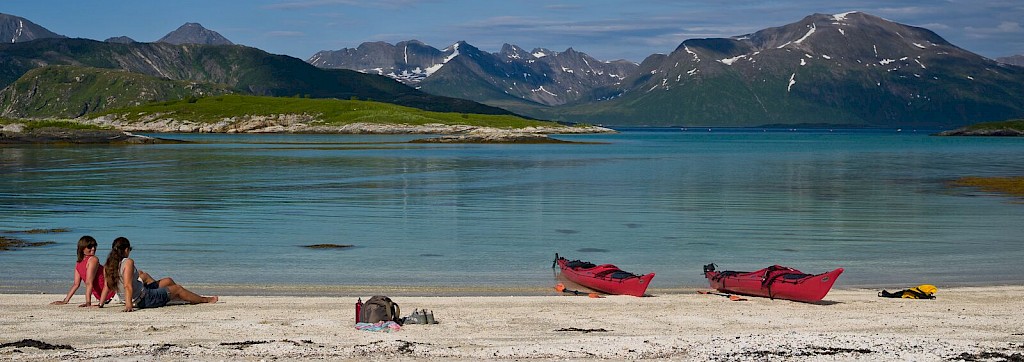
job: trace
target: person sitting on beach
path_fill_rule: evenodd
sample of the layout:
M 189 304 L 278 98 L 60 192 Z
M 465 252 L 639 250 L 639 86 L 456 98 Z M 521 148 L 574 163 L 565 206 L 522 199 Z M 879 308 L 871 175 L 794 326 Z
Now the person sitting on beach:
M 101 295 L 105 279 L 97 257 L 95 255 L 97 247 L 97 241 L 91 236 L 85 235 L 80 238 L 77 245 L 77 262 L 75 265 L 73 277 L 73 283 L 66 296 L 62 301 L 55 301 L 49 304 L 56 305 L 60 305 L 67 304 L 77 291 L 83 281 L 85 282 L 86 290 L 85 292 L 86 296 L 85 302 L 78 307 L 88 307 L 92 306 L 92 297 L 96 298 L 98 304 L 111 299 L 114 295 L 114 291 L 109 291 Z
M 164 306 L 171 300 L 182 300 L 191 304 L 206 303 L 216 303 L 220 298 L 216 296 L 204 297 L 192 292 L 177 284 L 169 284 L 163 287 L 159 287 L 159 283 L 166 280 L 173 283 L 173 279 L 167 278 L 156 281 L 158 288 L 147 288 L 153 284 L 146 285 L 140 278 L 140 273 L 136 267 L 134 261 L 129 257 L 132 249 L 129 239 L 122 237 L 118 237 L 114 241 L 105 265 L 106 282 L 103 290 L 116 290 L 120 292 L 125 302 L 124 312 L 131 312 L 136 308 L 154 308 Z M 104 306 L 101 302 L 100 307 Z

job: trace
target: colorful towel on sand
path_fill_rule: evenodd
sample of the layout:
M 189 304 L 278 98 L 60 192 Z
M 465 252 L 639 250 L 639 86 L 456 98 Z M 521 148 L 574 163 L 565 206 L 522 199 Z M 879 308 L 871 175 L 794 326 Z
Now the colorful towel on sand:
M 401 329 L 400 325 L 393 321 L 380 321 L 382 322 L 370 323 L 356 323 L 355 326 L 356 329 L 365 331 L 384 332 L 395 332 Z

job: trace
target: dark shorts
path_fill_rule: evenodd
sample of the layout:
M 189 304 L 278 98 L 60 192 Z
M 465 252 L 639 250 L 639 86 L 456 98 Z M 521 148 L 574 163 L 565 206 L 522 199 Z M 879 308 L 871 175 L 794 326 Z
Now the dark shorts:
M 145 288 L 150 289 L 158 289 L 159 287 L 159 281 L 154 281 L 154 282 L 147 284 L 145 284 Z
M 152 289 L 146 288 L 140 301 L 133 306 L 137 308 L 141 309 L 146 308 L 152 308 L 161 307 L 167 304 L 170 300 L 167 288 L 162 288 Z

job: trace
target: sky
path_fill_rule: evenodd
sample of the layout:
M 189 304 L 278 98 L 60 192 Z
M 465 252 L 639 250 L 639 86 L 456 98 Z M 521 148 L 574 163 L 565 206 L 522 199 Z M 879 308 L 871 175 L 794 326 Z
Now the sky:
M 899 1 L 854 0 L 846 1 L 790 0 L 731 1 L 611 0 L 168 0 L 0 0 L 0 12 L 23 17 L 56 33 L 70 37 L 104 40 L 116 36 L 127 36 L 139 42 L 153 42 L 187 22 L 195 22 L 217 32 L 233 42 L 306 60 L 319 51 L 356 47 L 363 42 L 384 41 L 389 43 L 417 39 L 440 50 L 460 40 L 489 52 L 497 52 L 505 42 L 525 49 L 544 48 L 561 52 L 570 47 L 600 60 L 624 59 L 638 63 L 651 54 L 672 52 L 684 39 L 730 37 L 792 23 L 814 13 L 833 14 L 857 10 L 903 24 L 928 28 L 956 46 L 989 58 L 1024 54 L 1024 0 L 925 0 Z

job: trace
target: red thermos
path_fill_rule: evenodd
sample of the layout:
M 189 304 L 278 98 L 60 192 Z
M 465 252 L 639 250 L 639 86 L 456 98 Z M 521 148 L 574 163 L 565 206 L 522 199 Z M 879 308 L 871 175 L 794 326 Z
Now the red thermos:
M 355 323 L 360 323 L 360 318 L 362 306 L 363 304 L 360 297 L 355 305 Z

